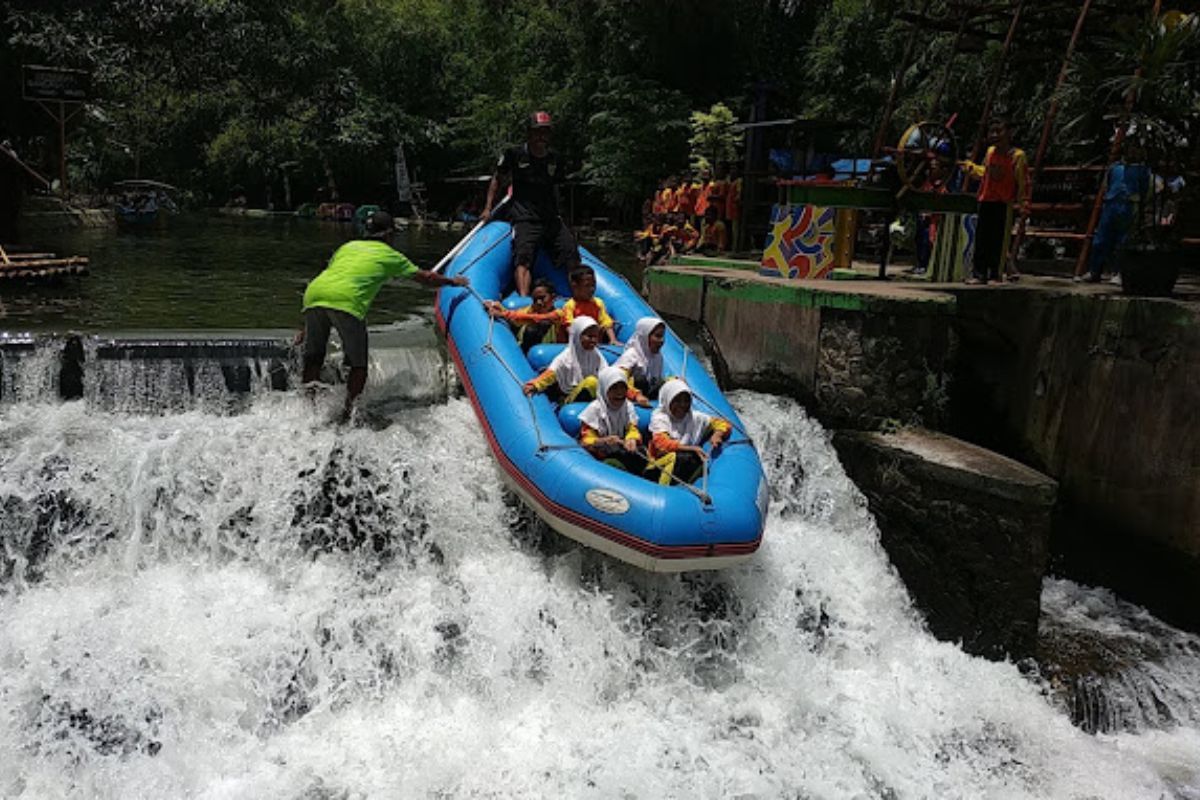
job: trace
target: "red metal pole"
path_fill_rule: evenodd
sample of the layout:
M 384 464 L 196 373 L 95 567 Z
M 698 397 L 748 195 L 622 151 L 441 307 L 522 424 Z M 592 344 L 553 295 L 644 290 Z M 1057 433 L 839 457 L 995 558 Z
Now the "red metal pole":
M 982 152 L 996 92 L 1005 70 L 1008 55 L 1012 45 L 1022 12 L 1024 0 L 1018 0 L 1003 46 L 1000 58 L 988 90 L 976 138 L 971 153 L 971 161 L 977 162 Z
M 912 31 L 902 56 L 901 63 L 893 81 L 880 123 L 872 148 L 872 158 L 878 158 L 881 153 L 898 97 L 903 85 L 904 74 L 910 65 L 915 44 L 919 29 L 915 22 Z M 925 16 L 933 0 L 924 0 L 920 13 L 921 19 Z
M 950 77 L 955 57 L 969 18 L 966 7 L 964 7 L 958 28 L 951 46 L 951 51 L 943 74 L 929 108 L 927 115 L 928 120 L 934 118 Z
M 1028 191 L 1031 198 L 1034 187 L 1040 178 L 1047 149 L 1060 105 L 1060 93 L 1068 75 L 1071 60 L 1093 0 L 1084 0 L 1068 45 L 1043 127 Z M 1022 213 L 1011 249 L 1011 257 L 1014 262 L 1026 232 L 1028 217 Z
M 1074 276 L 1080 276 L 1086 268 L 1092 241 L 1099 219 L 1107 186 L 1107 169 L 1101 179 L 1093 205 L 1079 256 L 1075 268 Z M 1110 150 L 1108 162 L 1109 168 L 1120 157 L 1128 126 L 1127 119 L 1134 106 L 1136 99 L 1136 82 L 1126 94 L 1124 112 L 1113 138 L 1113 144 Z M 1161 11 L 1161 0 L 1154 0 L 1151 14 L 1156 21 Z M 1140 66 L 1135 71 L 1135 77 L 1139 79 L 1144 72 L 1144 67 Z
M 65 103 L 61 101 L 58 104 L 58 115 L 57 120 L 59 124 L 60 154 L 60 193 L 65 198 L 67 194 L 66 165 L 65 125 L 66 121 Z

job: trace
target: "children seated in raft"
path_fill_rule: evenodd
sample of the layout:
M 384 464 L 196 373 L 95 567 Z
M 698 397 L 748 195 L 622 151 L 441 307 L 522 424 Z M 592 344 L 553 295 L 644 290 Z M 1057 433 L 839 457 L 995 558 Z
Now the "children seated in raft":
M 608 341 L 614 344 L 618 343 L 614 328 L 614 323 L 607 311 L 603 301 L 595 297 L 596 279 L 594 270 L 587 266 L 581 266 L 571 271 L 568 278 L 572 296 L 563 306 L 559 339 L 560 343 L 567 340 L 566 333 L 575 318 L 589 316 L 598 323 Z
M 666 327 L 664 321 L 655 317 L 645 317 L 636 322 L 634 335 L 627 341 L 624 351 L 614 364 L 625 372 L 634 389 L 630 394 L 631 399 L 643 406 L 650 406 L 647 398 L 656 394 L 663 379 L 663 359 L 661 353 L 665 338 Z
M 650 465 L 646 470 L 651 473 L 657 472 L 657 481 L 662 485 L 670 485 L 673 478 L 690 484 L 701 474 L 703 463 L 708 457 L 702 447 L 706 438 L 715 452 L 728 436 L 732 426 L 728 420 L 713 417 L 692 409 L 692 394 L 684 380 L 675 378 L 665 382 L 659 392 L 659 406 L 652 415 L 649 427 L 651 438 L 649 446 Z
M 636 450 L 641 441 L 636 412 L 627 397 L 626 373 L 616 366 L 607 366 L 598 373 L 599 397 L 591 402 L 580 415 L 580 444 L 596 458 L 613 467 L 637 474 L 645 467 L 645 460 Z
M 531 305 L 521 309 L 507 310 L 497 301 L 488 301 L 487 308 L 491 316 L 502 318 L 516 326 L 514 333 L 523 352 L 527 353 L 534 346 L 538 344 L 556 342 L 562 317 L 562 312 L 554 307 L 556 294 L 552 283 L 545 279 L 539 279 L 534 282 L 531 292 Z
M 578 316 L 570 325 L 568 346 L 554 358 L 544 372 L 523 384 L 525 395 L 546 392 L 552 401 L 568 403 L 581 399 L 591 399 L 597 397 L 598 380 L 596 375 L 608 364 L 598 348 L 601 332 L 599 324 L 590 316 Z

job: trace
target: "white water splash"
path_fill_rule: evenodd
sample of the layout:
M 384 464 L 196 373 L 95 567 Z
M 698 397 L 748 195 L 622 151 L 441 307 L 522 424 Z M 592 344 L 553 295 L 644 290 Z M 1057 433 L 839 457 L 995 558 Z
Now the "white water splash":
M 793 403 L 742 393 L 735 400 L 760 443 L 773 491 L 772 515 L 759 556 L 740 569 L 702 576 L 649 576 L 546 534 L 508 502 L 466 401 L 404 412 L 385 431 L 332 430 L 297 397 L 260 396 L 245 414 L 219 417 L 199 410 L 147 418 L 96 411 L 81 403 L 0 407 L 0 531 L 9 561 L 0 601 L 0 791 L 4 797 L 401 797 L 1200 798 L 1200 737 L 1192 727 L 1089 737 L 1012 666 L 974 659 L 926 634 L 878 543 L 874 523 L 838 464 L 823 430 Z

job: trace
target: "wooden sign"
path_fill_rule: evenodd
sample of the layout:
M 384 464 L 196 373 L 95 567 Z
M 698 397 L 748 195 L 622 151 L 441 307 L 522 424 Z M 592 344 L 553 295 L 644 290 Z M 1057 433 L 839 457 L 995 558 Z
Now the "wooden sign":
M 87 101 L 89 95 L 91 76 L 87 71 L 41 66 L 23 65 L 23 99 L 32 101 L 81 103 Z

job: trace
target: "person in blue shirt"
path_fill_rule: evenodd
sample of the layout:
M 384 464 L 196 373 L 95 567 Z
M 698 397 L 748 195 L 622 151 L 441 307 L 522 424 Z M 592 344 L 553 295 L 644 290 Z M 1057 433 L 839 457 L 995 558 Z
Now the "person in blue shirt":
M 1103 270 L 1128 236 L 1145 205 L 1152 187 L 1152 177 L 1149 167 L 1133 158 L 1128 162 L 1123 159 L 1112 164 L 1107 172 L 1105 192 L 1100 220 L 1094 234 L 1088 263 L 1089 269 L 1087 280 L 1094 283 L 1100 282 Z M 1113 283 L 1119 282 L 1119 264 L 1113 268 L 1114 276 Z

